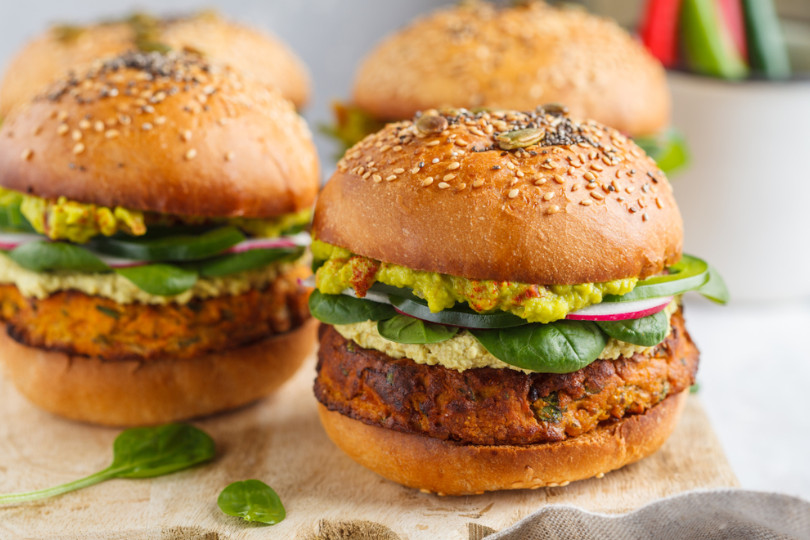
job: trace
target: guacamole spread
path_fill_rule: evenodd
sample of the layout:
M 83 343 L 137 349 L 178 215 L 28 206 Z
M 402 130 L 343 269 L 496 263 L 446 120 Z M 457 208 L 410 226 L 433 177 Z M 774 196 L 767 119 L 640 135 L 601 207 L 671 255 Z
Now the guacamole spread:
M 112 208 L 74 201 L 63 197 L 53 200 L 0 188 L 0 209 L 6 212 L 17 209 L 36 231 L 54 240 L 66 240 L 77 243 L 84 243 L 98 235 L 110 236 L 120 232 L 136 236 L 144 235 L 147 231 L 147 225 L 200 224 L 212 223 L 233 225 L 254 237 L 277 237 L 283 233 L 304 229 L 311 219 L 311 209 L 267 219 L 239 217 L 235 218 L 213 219 L 201 217 L 165 215 L 117 207 Z
M 323 262 L 316 274 L 316 287 L 324 294 L 339 294 L 347 288 L 353 288 L 361 298 L 375 282 L 412 289 L 415 295 L 426 300 L 431 311 L 436 312 L 452 307 L 456 302 L 464 302 L 477 312 L 488 312 L 496 310 L 508 311 L 530 322 L 547 323 L 564 318 L 568 313 L 600 302 L 605 294 L 624 295 L 635 287 L 638 278 L 630 278 L 600 283 L 589 283 L 573 285 L 536 285 L 502 281 L 478 280 L 412 269 L 394 264 L 382 262 L 353 254 L 347 250 L 315 239 L 311 247 L 314 260 Z

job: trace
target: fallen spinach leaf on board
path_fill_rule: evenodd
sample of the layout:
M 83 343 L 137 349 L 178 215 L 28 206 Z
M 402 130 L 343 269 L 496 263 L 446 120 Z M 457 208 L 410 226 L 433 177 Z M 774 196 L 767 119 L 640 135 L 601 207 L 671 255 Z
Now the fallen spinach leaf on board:
M 114 478 L 149 478 L 172 473 L 212 459 L 215 454 L 215 445 L 213 439 L 202 430 L 186 424 L 169 424 L 157 427 L 135 428 L 123 431 L 115 440 L 113 448 L 113 461 L 110 466 L 87 477 L 58 486 L 29 492 L 0 495 L 0 505 L 19 503 L 47 498 L 83 488 Z
M 286 511 L 277 493 L 270 486 L 259 480 L 251 479 L 249 480 L 235 482 L 227 486 L 220 494 L 217 501 L 219 508 L 226 514 L 244 519 L 249 522 L 258 522 L 271 525 L 281 522 L 286 516 Z

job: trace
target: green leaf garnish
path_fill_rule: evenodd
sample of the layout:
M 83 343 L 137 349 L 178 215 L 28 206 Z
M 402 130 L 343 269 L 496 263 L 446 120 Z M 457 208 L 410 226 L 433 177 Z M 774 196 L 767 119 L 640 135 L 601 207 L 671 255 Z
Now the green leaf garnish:
M 240 253 L 225 255 L 201 262 L 197 265 L 197 269 L 202 277 L 218 277 L 264 267 L 274 262 L 287 258 L 291 259 L 299 257 L 303 252 L 303 248 L 277 248 L 273 249 L 256 249 Z
M 669 330 L 668 317 L 664 309 L 655 314 L 637 319 L 614 321 L 596 321 L 597 326 L 609 336 L 620 341 L 642 346 L 649 347 L 659 344 L 664 340 Z
M 170 424 L 162 426 L 124 430 L 116 439 L 113 448 L 113 461 L 110 466 L 87 477 L 58 486 L 30 492 L 0 495 L 0 505 L 19 503 L 47 498 L 83 488 L 114 478 L 149 478 L 172 473 L 212 459 L 215 454 L 215 444 L 209 435 L 195 427 L 184 424 Z
M 250 522 L 256 522 L 271 525 L 281 522 L 286 516 L 286 511 L 277 493 L 270 486 L 259 480 L 251 479 L 249 480 L 235 482 L 227 486 L 220 494 L 217 500 L 218 506 L 225 514 L 238 517 Z
M 635 138 L 634 142 L 644 150 L 646 154 L 655 160 L 660 169 L 669 174 L 689 164 L 689 154 L 685 139 L 677 130 L 671 128 L 658 135 L 654 136 Z
M 43 240 L 20 245 L 8 253 L 9 257 L 22 267 L 37 272 L 56 270 L 61 270 L 92 273 L 109 271 L 108 267 L 100 259 L 84 248 L 72 244 L 60 242 L 50 242 Z
M 546 373 L 568 373 L 576 371 L 593 362 L 603 350 L 606 344 L 606 338 L 597 325 L 589 321 L 573 321 L 562 320 L 547 324 L 528 324 L 520 327 L 491 330 L 470 330 L 471 334 L 484 346 L 489 353 L 506 363 L 525 369 Z
M 716 269 L 710 266 L 709 271 L 709 280 L 696 291 L 711 301 L 721 304 L 726 304 L 729 299 L 729 293 L 722 277 Z
M 388 320 L 380 320 L 376 326 L 381 336 L 390 341 L 405 344 L 419 344 L 436 343 L 448 340 L 458 333 L 459 328 L 429 323 L 406 315 L 396 315 Z
M 152 295 L 165 296 L 173 296 L 186 291 L 195 285 L 198 279 L 198 275 L 196 271 L 189 270 L 166 264 L 151 264 L 147 265 L 115 269 L 118 274 L 130 281 L 140 289 Z
M 122 235 L 108 238 L 95 238 L 91 243 L 92 248 L 101 253 L 142 261 L 173 261 L 178 262 L 199 260 L 215 256 L 229 248 L 245 240 L 245 236 L 236 227 L 227 226 L 192 235 L 152 236 L 143 238 L 131 237 Z
M 373 302 L 340 294 L 336 295 L 322 293 L 315 289 L 309 297 L 309 308 L 313 316 L 323 322 L 334 325 L 338 324 L 349 324 L 368 321 L 377 321 L 394 317 L 397 313 L 390 305 Z

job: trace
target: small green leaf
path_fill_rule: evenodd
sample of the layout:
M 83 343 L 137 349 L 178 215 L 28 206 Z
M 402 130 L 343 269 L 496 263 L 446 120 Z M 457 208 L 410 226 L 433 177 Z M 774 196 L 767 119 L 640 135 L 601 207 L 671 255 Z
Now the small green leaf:
M 43 240 L 23 244 L 10 251 L 9 255 L 16 263 L 25 268 L 37 272 L 42 272 L 56 270 L 61 270 L 92 273 L 97 272 L 106 272 L 110 269 L 97 257 L 82 247 L 62 242 L 51 242 Z
M 315 289 L 310 296 L 309 303 L 310 312 L 316 318 L 328 324 L 349 324 L 368 321 L 377 321 L 391 318 L 396 315 L 396 311 L 389 305 L 343 295 L 324 294 Z
M 458 333 L 459 328 L 429 323 L 412 317 L 398 314 L 388 320 L 380 320 L 377 325 L 378 330 L 381 336 L 393 342 L 407 344 L 421 344 L 442 342 L 450 339 Z
M 561 320 L 546 324 L 530 324 L 518 327 L 492 330 L 470 330 L 471 334 L 486 348 L 489 353 L 508 364 L 540 373 L 570 373 L 581 369 L 594 361 L 606 346 L 606 337 L 595 324 L 589 321 L 575 321 Z
M 299 257 L 303 252 L 303 248 L 279 248 L 275 249 L 257 249 L 235 254 L 226 255 L 201 262 L 197 267 L 201 277 L 218 277 L 263 267 L 280 260 L 287 258 L 291 259 Z
M 709 278 L 707 282 L 699 288 L 696 291 L 711 301 L 721 304 L 726 304 L 729 300 L 729 293 L 723 278 L 715 268 L 709 266 Z
M 661 170 L 668 174 L 687 165 L 690 159 L 686 141 L 680 133 L 671 128 L 656 136 L 646 137 L 640 137 L 633 140 L 645 151 L 648 156 L 654 159 Z
M 172 234 L 172 229 L 168 229 L 171 235 L 163 236 L 163 231 L 154 231 L 146 237 L 138 238 L 123 235 L 107 238 L 95 238 L 91 243 L 92 247 L 99 252 L 106 254 L 143 261 L 193 261 L 215 256 L 229 248 L 245 240 L 245 236 L 236 227 L 228 226 L 194 234 Z
M 87 487 L 114 478 L 150 478 L 176 472 L 210 460 L 215 456 L 215 444 L 209 435 L 195 427 L 184 424 L 169 424 L 162 426 L 124 430 L 116 439 L 113 448 L 113 461 L 110 466 L 87 477 L 58 486 L 30 492 L 0 495 L 0 505 L 11 504 L 43 499 Z
M 194 286 L 198 278 L 197 272 L 166 264 L 152 264 L 148 265 L 115 269 L 116 273 L 130 281 L 140 289 L 150 294 L 160 296 L 172 296 L 182 293 Z
M 227 486 L 220 494 L 217 500 L 218 506 L 225 514 L 238 517 L 250 522 L 258 522 L 271 525 L 281 522 L 286 516 L 286 511 L 277 493 L 270 486 L 259 480 L 252 479 L 233 483 Z
M 642 346 L 648 347 L 656 345 L 663 341 L 667 334 L 669 327 L 667 314 L 662 310 L 655 314 L 637 319 L 633 319 L 617 321 L 597 321 L 596 325 L 609 336 L 620 341 Z

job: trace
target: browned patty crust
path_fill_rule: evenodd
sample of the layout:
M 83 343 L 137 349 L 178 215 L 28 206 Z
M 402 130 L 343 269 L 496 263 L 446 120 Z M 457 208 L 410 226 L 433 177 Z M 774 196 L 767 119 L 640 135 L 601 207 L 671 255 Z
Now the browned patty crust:
M 585 368 L 570 374 L 527 374 L 511 369 L 477 368 L 461 372 L 439 366 L 420 365 L 407 358 L 395 359 L 375 350 L 364 349 L 345 339 L 332 326 L 322 331 L 315 387 L 315 396 L 327 408 L 368 424 L 445 440 L 481 445 L 523 445 L 564 440 L 592 430 L 600 423 L 644 412 L 669 395 L 680 392 L 693 384 L 698 364 L 698 351 L 685 329 L 680 310 L 672 316 L 672 333 L 650 352 L 616 360 L 597 360 Z
M 8 334 L 18 342 L 32 347 L 112 360 L 148 360 L 156 358 L 189 358 L 203 354 L 228 350 L 293 329 L 309 318 L 307 304 L 308 292 L 298 284 L 298 279 L 310 273 L 304 265 L 297 265 L 261 289 L 254 289 L 238 295 L 227 295 L 206 299 L 194 299 L 186 304 L 149 305 L 140 303 L 120 304 L 113 300 L 70 290 L 56 293 L 44 299 L 25 298 L 14 285 L 0 285 L 0 314 L 8 326 Z

